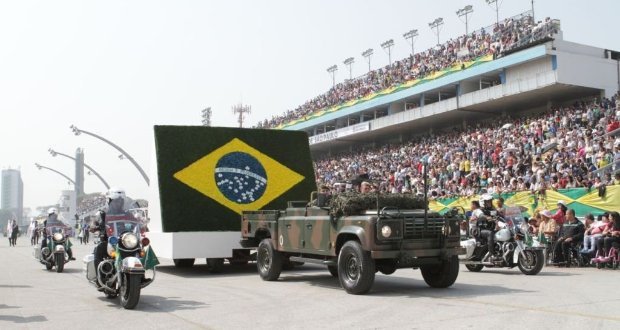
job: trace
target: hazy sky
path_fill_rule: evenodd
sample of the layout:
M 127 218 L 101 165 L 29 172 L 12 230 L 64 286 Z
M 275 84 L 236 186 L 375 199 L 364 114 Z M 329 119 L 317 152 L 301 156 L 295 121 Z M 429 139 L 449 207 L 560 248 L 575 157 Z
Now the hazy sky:
M 85 148 L 85 160 L 113 185 L 124 187 L 131 197 L 148 197 L 148 188 L 136 169 L 126 160 L 119 160 L 117 150 L 89 136 L 74 136 L 68 127 L 72 124 L 103 136 L 120 145 L 149 171 L 153 124 L 199 125 L 202 108 L 212 106 L 214 126 L 237 126 L 230 107 L 240 101 L 251 104 L 252 112 L 247 119 L 249 125 L 294 107 L 328 89 L 332 80 L 325 69 L 338 63 L 337 82 L 349 75 L 342 61 L 349 56 L 355 57 L 354 76 L 365 73 L 367 65 L 360 53 L 371 46 L 376 50 L 371 62 L 373 68 L 386 65 L 389 57 L 378 45 L 391 37 L 395 40 L 392 59 L 404 58 L 411 50 L 401 34 L 415 27 L 421 33 L 415 45 L 417 50 L 428 49 L 437 39 L 427 24 L 440 16 L 446 21 L 439 37 L 444 40 L 464 33 L 464 24 L 454 12 L 470 3 L 475 8 L 470 20 L 470 30 L 490 25 L 495 21 L 495 12 L 483 0 L 387 1 L 317 1 L 35 1 L 0 1 L 0 168 L 21 167 L 25 193 L 25 206 L 33 207 L 57 202 L 60 190 L 68 187 L 66 180 L 52 172 L 36 170 L 35 161 L 73 176 L 74 166 L 69 159 L 49 156 L 48 147 L 72 155 L 77 147 Z M 613 33 L 620 10 L 620 1 L 535 1 L 536 18 L 549 16 L 560 19 L 566 40 L 620 50 L 620 39 Z M 504 0 L 500 9 L 500 18 L 514 15 L 530 9 L 530 0 Z M 86 176 L 86 192 L 104 191 L 104 186 L 93 176 Z

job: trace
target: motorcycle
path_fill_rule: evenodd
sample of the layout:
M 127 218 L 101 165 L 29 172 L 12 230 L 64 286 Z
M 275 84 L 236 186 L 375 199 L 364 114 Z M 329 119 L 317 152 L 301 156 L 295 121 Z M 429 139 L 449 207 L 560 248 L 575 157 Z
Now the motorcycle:
M 108 235 L 107 253 L 108 257 L 99 263 L 96 269 L 94 263 L 94 254 L 86 255 L 83 260 L 83 267 L 87 280 L 110 299 L 120 296 L 121 306 L 126 309 L 133 309 L 139 302 L 141 290 L 151 284 L 155 278 L 155 266 L 159 263 L 150 245 L 149 239 L 143 236 L 140 227 L 140 223 L 136 221 L 124 220 L 120 221 L 110 221 L 106 223 Z M 151 278 L 146 278 L 147 271 L 151 271 Z
M 540 247 L 532 247 L 532 238 L 529 231 L 529 225 L 519 216 L 503 218 L 493 211 L 490 216 L 498 222 L 489 221 L 485 221 L 486 219 L 471 220 L 469 231 L 470 239 L 461 242 L 461 245 L 465 247 L 467 252 L 465 256 L 461 261 L 469 271 L 476 272 L 481 271 L 484 267 L 493 268 L 514 268 L 516 265 L 524 275 L 536 275 L 541 271 L 544 265 L 544 248 Z M 480 231 L 484 229 L 493 230 L 496 228 L 487 228 L 483 224 L 490 224 L 494 227 L 496 222 L 500 228 L 494 233 L 495 245 L 493 256 L 489 251 L 489 248 L 485 238 L 480 236 Z
M 47 242 L 41 246 L 37 245 L 34 249 L 34 256 L 41 264 L 45 265 L 47 270 L 52 270 L 53 267 L 56 267 L 56 273 L 63 273 L 65 263 L 69 262 L 69 258 L 66 251 L 72 246 L 64 226 L 58 225 L 51 225 L 43 229 L 45 231 L 47 238 Z

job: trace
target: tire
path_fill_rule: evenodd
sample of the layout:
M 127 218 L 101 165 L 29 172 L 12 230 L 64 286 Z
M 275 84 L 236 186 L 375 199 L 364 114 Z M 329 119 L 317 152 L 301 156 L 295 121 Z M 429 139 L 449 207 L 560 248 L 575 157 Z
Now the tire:
M 209 272 L 212 273 L 220 273 L 223 271 L 224 259 L 222 258 L 207 258 L 206 261 L 207 267 Z
M 465 267 L 471 272 L 480 272 L 484 267 L 483 265 L 475 264 L 466 264 Z
M 355 241 L 348 241 L 341 248 L 338 258 L 338 275 L 341 285 L 347 293 L 354 294 L 365 294 L 370 290 L 374 282 L 376 269 L 374 260 L 370 257 L 370 253 L 363 250 L 359 242 Z
M 125 278 L 122 283 L 120 288 L 121 306 L 126 309 L 134 309 L 139 301 L 141 290 L 141 281 L 142 275 L 138 275 L 134 274 L 132 275 L 126 274 L 128 275 L 122 274 Z
M 543 251 L 539 250 L 525 250 L 522 252 L 526 255 L 527 259 L 526 261 L 520 254 L 518 260 L 518 266 L 521 272 L 526 275 L 535 275 L 539 273 L 542 269 L 544 265 L 544 256 Z
M 336 266 L 328 266 L 328 269 L 333 278 L 338 278 L 338 267 Z
M 283 264 L 283 259 L 282 254 L 274 249 L 271 239 L 263 239 L 258 247 L 257 254 L 257 267 L 259 275 L 263 280 L 268 281 L 274 281 L 278 279 L 281 273 Z
M 459 270 L 459 265 L 458 256 L 454 255 L 448 260 L 444 260 L 441 264 L 437 265 L 421 267 L 421 272 L 426 284 L 433 288 L 445 288 L 449 287 L 454 284 L 458 276 Z
M 174 259 L 173 260 L 175 267 L 180 268 L 189 268 L 193 266 L 195 262 L 195 259 L 190 259 Z
M 56 272 L 58 273 L 62 273 L 64 269 L 64 253 L 60 254 L 61 253 L 57 253 L 54 257 L 56 266 Z

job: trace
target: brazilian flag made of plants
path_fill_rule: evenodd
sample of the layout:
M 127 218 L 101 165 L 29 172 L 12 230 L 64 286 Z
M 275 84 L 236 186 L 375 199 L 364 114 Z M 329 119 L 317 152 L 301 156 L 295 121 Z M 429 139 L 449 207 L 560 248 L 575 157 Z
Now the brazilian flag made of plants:
M 267 209 L 285 209 L 288 201 L 308 200 L 312 191 L 317 189 L 309 150 L 308 135 L 304 132 L 196 126 L 155 126 L 155 140 L 162 224 L 164 232 L 200 231 L 240 231 L 240 214 L 244 211 Z

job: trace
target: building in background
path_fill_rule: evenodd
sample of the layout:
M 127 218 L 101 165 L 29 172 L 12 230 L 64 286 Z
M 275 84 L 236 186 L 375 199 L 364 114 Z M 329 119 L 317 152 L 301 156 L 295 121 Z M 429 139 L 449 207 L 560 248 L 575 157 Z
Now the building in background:
M 76 195 L 76 191 L 72 190 L 62 190 L 58 208 L 59 212 L 59 218 L 64 222 L 72 226 L 76 224 L 77 204 Z
M 16 218 L 19 224 L 22 224 L 23 212 L 23 183 L 20 170 L 16 169 L 3 169 L 1 176 L 1 197 L 0 209 L 2 209 L 3 218 L 0 221 L 0 225 L 6 226 L 6 218 L 7 216 Z

